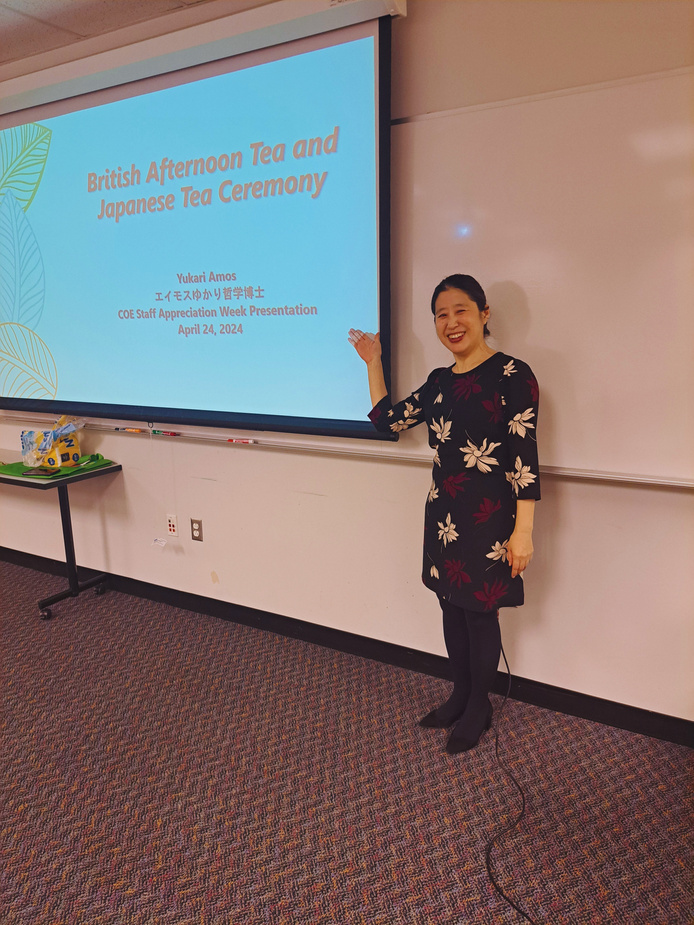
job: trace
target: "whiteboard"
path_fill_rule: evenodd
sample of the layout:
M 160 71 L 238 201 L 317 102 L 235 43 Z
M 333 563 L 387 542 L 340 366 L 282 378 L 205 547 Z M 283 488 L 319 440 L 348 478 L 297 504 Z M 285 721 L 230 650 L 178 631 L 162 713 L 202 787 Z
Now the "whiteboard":
M 449 355 L 436 339 L 429 304 L 434 286 L 446 275 L 461 271 L 479 278 L 489 297 L 493 346 L 530 363 L 541 384 L 540 447 L 543 465 L 595 471 L 612 471 L 664 478 L 694 478 L 694 175 L 693 74 L 688 70 L 416 119 L 393 126 L 393 392 L 400 398 L 424 381 L 431 368 L 450 364 Z M 430 455 L 421 434 L 400 442 Z

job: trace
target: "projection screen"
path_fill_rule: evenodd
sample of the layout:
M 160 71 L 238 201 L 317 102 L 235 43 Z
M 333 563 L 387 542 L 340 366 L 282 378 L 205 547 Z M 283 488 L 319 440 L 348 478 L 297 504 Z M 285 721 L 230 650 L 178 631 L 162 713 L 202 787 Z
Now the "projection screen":
M 386 18 L 0 117 L 0 408 L 97 417 L 378 438 L 365 416 L 370 406 L 364 366 L 346 340 L 349 327 L 380 331 L 388 355 L 389 22 Z

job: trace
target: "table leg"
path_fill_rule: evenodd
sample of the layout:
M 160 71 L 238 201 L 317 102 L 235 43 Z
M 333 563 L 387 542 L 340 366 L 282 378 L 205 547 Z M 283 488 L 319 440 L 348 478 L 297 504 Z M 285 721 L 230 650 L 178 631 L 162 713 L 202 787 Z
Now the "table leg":
M 107 574 L 99 574 L 82 582 L 78 579 L 67 484 L 57 485 L 59 499 L 63 534 L 65 548 L 67 575 L 69 588 L 40 601 L 38 605 L 42 617 L 48 620 L 51 616 L 49 606 L 70 597 L 77 597 L 81 591 L 103 584 L 107 577 Z
M 68 582 L 72 596 L 76 596 L 79 592 L 79 582 L 77 572 L 72 528 L 67 485 L 58 485 L 58 492 L 65 550 Z

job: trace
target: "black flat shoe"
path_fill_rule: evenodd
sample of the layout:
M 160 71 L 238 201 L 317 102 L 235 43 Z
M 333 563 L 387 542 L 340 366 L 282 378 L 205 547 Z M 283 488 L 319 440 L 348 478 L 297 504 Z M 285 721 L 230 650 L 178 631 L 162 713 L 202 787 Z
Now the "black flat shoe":
M 456 754 L 471 750 L 477 745 L 486 731 L 490 729 L 492 722 L 493 710 L 490 703 L 485 725 L 476 740 L 472 740 L 462 735 L 456 733 L 455 728 L 449 737 L 444 750 L 449 754 Z
M 451 727 L 460 717 L 461 713 L 450 719 L 445 721 L 439 717 L 437 708 L 427 714 L 418 721 L 418 725 L 425 728 L 441 729 Z

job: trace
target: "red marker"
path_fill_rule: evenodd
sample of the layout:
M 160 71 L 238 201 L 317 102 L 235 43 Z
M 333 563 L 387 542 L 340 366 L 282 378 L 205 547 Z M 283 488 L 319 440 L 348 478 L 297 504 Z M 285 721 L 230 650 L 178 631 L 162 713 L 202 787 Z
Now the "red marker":
M 252 445 L 256 443 L 256 441 L 251 439 L 247 439 L 229 438 L 227 442 L 235 444 L 239 444 Z

